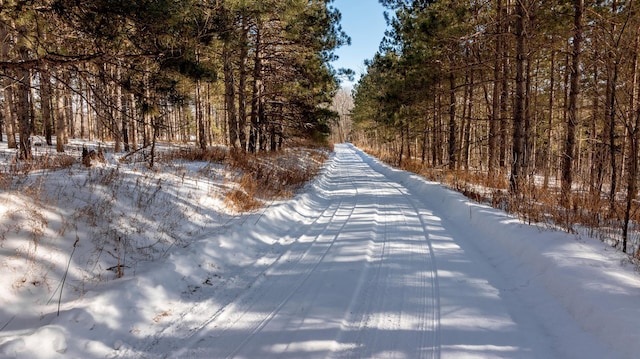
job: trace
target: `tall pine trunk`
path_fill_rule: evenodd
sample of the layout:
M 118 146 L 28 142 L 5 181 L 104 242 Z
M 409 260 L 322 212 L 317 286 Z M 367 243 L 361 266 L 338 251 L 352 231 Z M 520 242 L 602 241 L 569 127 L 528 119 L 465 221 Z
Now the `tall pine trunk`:
M 556 51 L 551 49 L 550 68 L 549 92 L 548 113 L 546 139 L 545 159 L 544 170 L 544 175 L 543 188 L 548 188 L 552 164 L 552 150 L 551 150 L 554 110 L 555 75 L 555 59 Z
M 57 82 L 56 91 L 56 116 L 55 121 L 56 139 L 56 148 L 57 152 L 64 152 L 65 136 L 66 130 L 65 113 L 64 109 L 65 105 L 62 84 L 59 82 Z
M 488 174 L 490 181 L 494 180 L 498 163 L 498 158 L 497 145 L 499 122 L 501 121 L 500 104 L 500 98 L 502 82 L 501 78 L 502 72 L 502 60 L 500 55 L 503 47 L 502 42 L 502 0 L 497 0 L 496 16 L 497 18 L 495 28 L 496 32 L 495 39 L 495 47 L 493 67 L 493 80 L 492 97 L 491 116 L 489 120 L 488 157 Z
M 501 16 L 502 30 L 500 34 L 497 35 L 501 37 L 500 43 L 501 47 L 499 50 L 502 63 L 501 68 L 502 73 L 501 77 L 500 100 L 500 127 L 499 166 L 501 171 L 506 170 L 507 162 L 507 146 L 508 124 L 507 118 L 509 97 L 510 58 L 509 53 L 508 38 L 506 35 L 511 31 L 509 23 L 507 20 L 509 17 L 509 1 L 507 1 L 507 6 L 502 6 Z
M 615 209 L 615 203 L 618 180 L 618 169 L 616 155 L 616 108 L 617 94 L 616 94 L 619 70 L 619 59 L 617 53 L 617 42 L 609 48 L 607 56 L 607 77 L 605 111 L 605 120 L 607 124 L 607 137 L 610 155 L 609 159 L 610 161 L 611 177 L 609 199 L 610 212 L 614 215 Z M 611 21 L 611 34 L 616 34 L 617 28 L 615 21 Z M 612 1 L 612 13 L 616 15 L 617 9 L 617 0 Z
M 63 81 L 65 85 L 62 88 L 62 92 L 64 99 L 64 116 L 66 121 L 66 131 L 64 137 L 64 144 L 68 144 L 69 140 L 69 137 L 74 138 L 76 137 L 75 130 L 75 120 L 73 111 L 72 98 L 72 89 L 71 72 L 66 68 L 63 72 Z
M 463 104 L 464 102 L 463 118 L 461 127 L 461 142 L 462 142 L 460 151 L 461 155 L 460 161 L 463 162 L 464 169 L 468 171 L 470 162 L 471 122 L 474 101 L 473 97 L 475 84 L 474 71 L 469 71 L 467 75 L 467 85 L 465 88 Z M 481 72 L 481 78 L 484 78 L 484 72 Z M 485 89 L 485 98 L 486 96 L 486 87 Z
M 195 86 L 195 103 L 196 119 L 198 131 L 198 142 L 200 149 L 205 150 L 207 147 L 207 139 L 204 118 L 202 102 L 201 85 L 201 81 L 197 79 Z
M 4 101 L 2 106 L 3 116 L 2 115 L 6 131 L 8 148 L 13 149 L 17 149 L 15 112 L 14 89 L 14 83 L 9 76 L 3 76 L 2 81 Z M 7 27 L 10 25 L 2 23 L 4 24 L 0 24 L 0 38 L 5 39 L 4 41 L 0 42 L 0 57 L 3 61 L 7 61 L 9 58 L 9 54 L 11 47 L 11 40 L 8 34 Z
M 5 119 L 6 126 L 7 144 L 10 149 L 17 149 L 16 128 L 15 112 L 14 89 L 15 87 L 11 80 L 7 77 L 5 77 L 2 82 L 3 82 L 4 91 L 3 91 L 5 101 L 3 105 L 4 121 Z
M 225 102 L 227 118 L 229 139 L 229 145 L 233 148 L 237 148 L 238 136 L 238 128 L 237 115 L 235 103 L 235 83 L 232 62 L 232 52 L 228 41 L 224 43 L 223 50 L 223 66 L 225 89 Z
M 581 64 L 581 49 L 583 34 L 583 18 L 584 0 L 573 0 L 574 14 L 574 22 L 572 52 L 572 58 L 570 70 L 570 82 L 569 97 L 566 127 L 566 135 L 562 160 L 561 197 L 561 204 L 566 208 L 570 208 L 571 204 L 571 192 L 573 177 L 573 165 L 576 129 L 578 118 L 578 110 L 577 105 L 580 88 Z
M 40 92 L 41 100 L 42 122 L 46 144 L 48 145 L 52 145 L 53 129 L 53 123 L 52 102 L 53 94 L 52 96 L 51 77 L 47 65 L 45 65 L 40 72 Z
M 525 45 L 526 35 L 524 29 L 525 24 L 526 10 L 524 0 L 519 0 L 516 5 L 515 36 L 516 34 L 516 69 L 515 92 L 513 119 L 512 156 L 510 183 L 510 188 L 512 193 L 516 194 L 520 192 L 521 177 L 522 173 L 524 158 L 524 151 L 523 130 L 525 111 L 524 107 L 525 103 L 525 58 L 526 60 Z
M 251 106 L 250 117 L 250 121 L 249 152 L 256 152 L 258 148 L 261 132 L 261 125 L 264 121 L 264 108 L 262 96 L 263 94 L 263 89 L 262 68 L 261 39 L 260 24 L 258 24 L 255 31 L 255 47 L 253 77 L 253 84 Z
M 33 130 L 33 122 L 30 109 L 30 96 L 31 78 L 29 70 L 22 68 L 16 71 L 18 84 L 17 91 L 17 104 L 16 108 L 17 112 L 19 139 L 19 158 L 29 160 L 32 158 L 31 143 L 30 137 Z M 26 61 L 28 58 L 28 54 L 26 49 L 21 49 L 21 58 Z
M 456 117 L 456 102 L 455 75 L 452 71 L 449 75 L 449 104 L 448 108 L 449 118 L 448 130 L 449 134 L 448 143 L 448 168 L 451 170 L 455 170 L 457 161 L 456 154 L 457 143 L 456 142 L 457 135 L 456 122 L 455 115 Z
M 638 158 L 639 152 L 640 112 L 640 105 L 635 104 L 637 97 L 640 93 L 638 68 L 638 46 L 640 46 L 640 33 L 637 33 L 632 53 L 632 88 L 629 103 L 629 122 L 627 131 L 630 150 L 628 164 L 627 187 L 627 196 L 625 206 L 625 210 L 623 228 L 623 252 L 627 253 L 629 226 L 631 218 L 633 203 L 636 198 L 638 193 L 638 189 L 637 185 L 639 168 Z M 640 248 L 638 248 L 636 255 L 639 254 Z
M 238 96 L 238 138 L 242 151 L 247 151 L 246 142 L 247 138 L 246 133 L 247 105 L 247 81 L 248 73 L 247 68 L 248 52 L 249 48 L 248 39 L 248 27 L 246 23 L 246 17 L 243 16 L 241 23 L 242 29 L 242 35 L 239 54 L 239 73 Z

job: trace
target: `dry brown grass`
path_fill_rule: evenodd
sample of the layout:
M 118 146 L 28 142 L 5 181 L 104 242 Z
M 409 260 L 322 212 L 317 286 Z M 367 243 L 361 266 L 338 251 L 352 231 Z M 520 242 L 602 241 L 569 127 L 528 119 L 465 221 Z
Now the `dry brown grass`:
M 551 186 L 546 188 L 531 182 L 522 183 L 518 194 L 510 192 L 508 178 L 505 173 L 497 174 L 491 179 L 486 172 L 461 170 L 451 171 L 444 167 L 430 167 L 424 166 L 418 161 L 403 160 L 402 169 L 416 173 L 427 179 L 443 183 L 475 201 L 487 204 L 506 211 L 529 223 L 545 224 L 550 226 L 562 228 L 573 233 L 578 226 L 587 229 L 590 235 L 605 238 L 609 242 L 616 242 L 620 232 L 623 210 L 623 204 L 620 199 L 615 203 L 612 210 L 607 195 L 600 193 L 591 193 L 583 191 L 575 191 L 571 193 L 571 208 L 566 208 L 560 204 L 560 197 L 559 188 Z M 383 153 L 367 147 L 366 152 L 393 166 L 397 165 L 397 158 L 388 153 Z M 633 201 L 632 220 L 640 224 L 640 202 Z
M 333 151 L 334 147 L 334 144 L 329 142 L 323 141 L 319 141 L 311 139 L 305 138 L 291 138 L 287 144 L 287 148 L 304 148 L 308 149 L 324 151 L 324 150 Z
M 11 181 L 11 177 L 10 175 L 6 173 L 0 172 L 0 190 L 6 190 L 10 187 Z
M 180 159 L 190 161 L 207 161 L 225 165 L 233 175 L 230 180 L 229 190 L 224 196 L 224 200 L 228 207 L 241 212 L 254 210 L 263 206 L 266 201 L 289 198 L 305 183 L 317 175 L 322 165 L 328 157 L 328 148 L 308 143 L 303 147 L 289 148 L 285 150 L 273 152 L 261 152 L 254 154 L 237 150 L 228 150 L 224 147 L 212 147 L 205 150 L 197 148 L 185 148 L 170 152 L 162 156 L 164 161 Z
M 260 208 L 263 204 L 263 202 L 257 199 L 257 185 L 250 173 L 246 173 L 237 180 L 237 185 L 225 194 L 224 200 L 228 207 L 240 212 L 251 211 Z
M 243 211 L 256 209 L 262 206 L 265 201 L 284 199 L 293 196 L 300 187 L 317 175 L 322 165 L 328 157 L 327 152 L 319 149 L 299 148 L 284 151 L 254 154 L 233 151 L 226 162 L 230 169 L 238 174 L 233 180 L 238 185 L 225 196 L 225 201 L 230 207 Z
M 226 147 L 217 146 L 215 147 L 209 147 L 205 150 L 195 147 L 188 147 L 164 153 L 159 156 L 163 161 L 168 161 L 180 159 L 190 161 L 194 161 L 223 162 L 227 159 L 229 152 Z
M 284 150 L 273 152 L 262 152 L 255 154 L 235 150 L 230 150 L 223 146 L 213 146 L 204 150 L 196 147 L 184 147 L 176 150 L 157 152 L 157 161 L 166 163 L 177 160 L 192 161 L 203 161 L 222 164 L 233 174 L 231 180 L 233 184 L 229 186 L 230 190 L 225 195 L 225 201 L 229 207 L 239 211 L 251 211 L 263 206 L 266 201 L 289 198 L 305 183 L 317 175 L 321 167 L 328 157 L 329 149 L 314 142 L 297 143 L 300 147 L 290 147 Z M 0 173 L 0 188 L 11 185 L 12 174 L 25 174 L 36 170 L 68 168 L 80 160 L 68 155 L 54 153 L 54 154 L 42 156 L 32 161 L 15 161 L 7 174 Z M 114 183 L 118 176 L 118 169 L 99 169 L 96 173 L 96 180 L 102 185 L 108 185 Z
M 55 154 L 48 154 L 35 157 L 30 160 L 14 160 L 10 166 L 10 171 L 14 174 L 24 174 L 39 170 L 55 170 L 69 168 L 78 161 L 73 157 L 65 154 Z

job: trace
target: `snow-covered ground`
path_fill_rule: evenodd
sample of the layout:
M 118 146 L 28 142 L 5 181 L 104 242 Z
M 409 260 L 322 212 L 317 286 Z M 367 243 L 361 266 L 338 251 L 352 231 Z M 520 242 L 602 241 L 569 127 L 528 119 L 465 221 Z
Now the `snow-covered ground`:
M 170 171 L 146 174 L 135 168 L 70 169 L 48 174 L 44 182 L 35 174 L 22 179 L 32 185 L 22 192 L 0 192 L 0 358 L 313 358 L 317 357 L 398 358 L 636 358 L 640 352 L 640 278 L 626 257 L 596 240 L 528 226 L 502 212 L 473 202 L 437 184 L 386 166 L 348 144 L 338 146 L 321 174 L 293 199 L 274 203 L 256 213 L 234 216 L 225 209 L 220 194 L 225 184 L 223 171 L 205 163 L 178 164 Z

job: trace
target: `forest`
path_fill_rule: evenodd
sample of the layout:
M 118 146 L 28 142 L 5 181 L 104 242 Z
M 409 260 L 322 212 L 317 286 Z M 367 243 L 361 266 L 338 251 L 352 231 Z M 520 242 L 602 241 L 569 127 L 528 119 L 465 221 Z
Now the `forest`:
M 573 232 L 585 228 L 625 252 L 640 256 L 638 184 L 640 133 L 640 84 L 638 63 L 640 42 L 640 4 L 631 0 L 379 0 L 387 9 L 388 30 L 375 56 L 366 62 L 367 70 L 350 95 L 340 88 L 339 78 L 354 75 L 350 69 L 333 69 L 334 50 L 351 42 L 340 26 L 341 15 L 330 0 L 309 1 L 299 0 L 131 0 L 0 0 L 0 139 L 16 150 L 15 162 L 42 161 L 31 154 L 38 146 L 53 146 L 62 155 L 71 137 L 110 144 L 115 152 L 148 152 L 145 158 L 153 168 L 157 141 L 178 143 L 203 152 L 220 143 L 240 153 L 270 153 L 289 143 L 350 141 L 395 165 L 447 183 L 471 197 L 517 214 L 530 222 L 547 223 Z
M 462 191 L 535 222 L 544 222 L 573 231 L 584 227 L 597 231 L 613 245 L 625 252 L 637 255 L 638 187 L 638 164 L 640 113 L 639 47 L 640 43 L 640 2 L 629 0 L 487 0 L 475 1 L 447 0 L 383 0 L 390 25 L 379 51 L 367 64 L 367 71 L 354 90 L 354 100 L 352 141 L 377 153 L 391 162 L 449 182 Z
M 350 72 L 334 70 L 329 63 L 335 56 L 332 50 L 351 41 L 340 28 L 340 13 L 330 6 L 331 1 L 281 0 L 254 1 L 236 0 L 33 0 L 0 0 L 0 70 L 1 92 L 0 140 L 7 140 L 9 148 L 18 149 L 17 161 L 32 160 L 32 147 L 40 145 L 56 146 L 58 152 L 62 152 L 70 137 L 113 143 L 115 151 L 133 152 L 142 149 L 151 149 L 151 166 L 156 142 L 192 143 L 202 150 L 213 144 L 224 144 L 240 152 L 273 151 L 279 149 L 284 141 L 310 140 L 324 141 L 328 134 L 328 123 L 336 114 L 327 107 L 338 87 L 338 74 Z

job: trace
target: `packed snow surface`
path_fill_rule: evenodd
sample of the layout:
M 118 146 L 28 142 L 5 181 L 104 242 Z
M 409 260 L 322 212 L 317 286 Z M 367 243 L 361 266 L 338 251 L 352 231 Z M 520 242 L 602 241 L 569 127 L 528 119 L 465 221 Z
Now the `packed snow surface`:
M 126 271 L 123 278 L 99 282 L 75 300 L 64 301 L 57 317 L 54 304 L 39 301 L 0 308 L 0 358 L 457 358 L 635 358 L 640 352 L 640 278 L 626 257 L 596 240 L 530 226 L 504 213 L 469 200 L 439 184 L 384 165 L 349 144 L 338 145 L 321 174 L 292 200 L 274 203 L 259 212 L 235 217 L 209 215 L 218 225 L 202 225 L 197 237 L 166 249 L 166 255 Z M 3 288 L 2 301 L 13 304 L 16 291 Z M 178 191 L 165 185 L 164 191 Z

